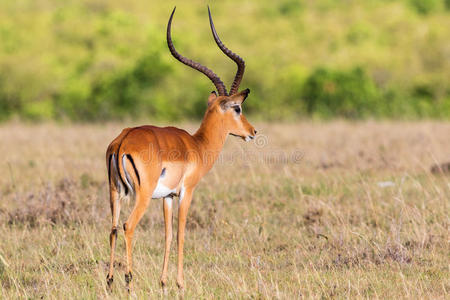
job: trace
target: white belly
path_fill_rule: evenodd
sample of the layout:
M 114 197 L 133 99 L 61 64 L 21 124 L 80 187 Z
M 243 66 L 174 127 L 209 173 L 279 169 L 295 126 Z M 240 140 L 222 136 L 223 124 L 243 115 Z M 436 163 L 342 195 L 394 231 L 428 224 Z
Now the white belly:
M 162 198 L 167 196 L 171 194 L 176 192 L 176 189 L 171 189 L 161 183 L 161 180 L 158 180 L 157 186 L 153 192 L 152 197 L 153 199 Z

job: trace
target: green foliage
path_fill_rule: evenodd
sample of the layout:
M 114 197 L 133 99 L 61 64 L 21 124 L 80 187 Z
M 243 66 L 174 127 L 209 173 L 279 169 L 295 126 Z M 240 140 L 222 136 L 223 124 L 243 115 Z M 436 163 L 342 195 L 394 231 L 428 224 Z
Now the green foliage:
M 442 8 L 442 5 L 446 3 L 443 2 L 448 2 L 448 0 L 409 0 L 409 1 L 411 5 L 418 13 L 426 15 L 427 14 L 437 11 Z
M 212 9 L 218 31 L 225 44 L 246 59 L 247 68 L 241 87 L 252 91 L 244 109 L 246 113 L 265 120 L 294 119 L 304 116 L 362 118 L 450 118 L 448 106 L 450 79 L 450 61 L 446 51 L 450 34 L 450 0 L 429 0 L 341 1 L 329 0 L 307 1 L 284 0 L 276 2 L 266 0 L 241 2 L 234 0 L 214 3 Z M 165 120 L 196 119 L 203 117 L 207 97 L 213 86 L 205 76 L 184 66 L 171 57 L 165 42 L 165 30 L 170 8 L 158 2 L 138 1 L 126 6 L 120 0 L 67 0 L 64 5 L 52 0 L 43 2 L 25 1 L 0 1 L 0 122 L 14 117 L 30 120 L 56 120 L 95 121 L 130 118 L 147 118 Z M 229 87 L 235 71 L 235 65 L 219 51 L 212 40 L 204 4 L 179 4 L 173 26 L 173 36 L 176 48 L 184 55 L 212 68 Z
M 298 13 L 301 9 L 302 7 L 302 1 L 296 0 L 283 0 L 285 1 L 281 1 L 278 8 L 280 13 L 283 15 L 290 15 Z
M 18 109 L 15 99 L 5 90 L 4 81 L 5 79 L 0 75 L 0 121 L 3 120 L 7 119 L 11 115 L 13 111 Z
M 316 113 L 321 116 L 326 117 L 339 116 L 349 118 L 361 118 L 376 114 L 377 105 L 380 98 L 380 94 L 371 78 L 360 68 L 356 68 L 349 71 L 331 71 L 323 68 L 319 68 L 310 75 L 306 80 L 302 94 L 303 99 L 306 101 L 307 113 L 312 114 Z
M 72 119 L 89 120 L 119 118 L 129 116 L 144 116 L 144 113 L 154 113 L 157 109 L 154 103 L 148 101 L 148 96 L 152 94 L 154 86 L 169 72 L 168 66 L 161 61 L 159 53 L 156 52 L 145 55 L 137 60 L 135 64 L 132 68 L 119 71 L 110 75 L 105 73 L 103 77 L 94 79 L 90 82 L 85 82 L 77 80 L 68 83 L 67 89 L 63 90 L 61 94 L 57 96 L 55 105 L 57 108 L 60 117 L 67 116 Z

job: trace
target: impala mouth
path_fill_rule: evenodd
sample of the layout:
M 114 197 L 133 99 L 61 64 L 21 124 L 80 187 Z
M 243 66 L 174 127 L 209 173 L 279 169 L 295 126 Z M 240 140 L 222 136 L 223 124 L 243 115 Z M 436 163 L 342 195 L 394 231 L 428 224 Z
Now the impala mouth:
M 244 136 L 231 133 L 228 133 L 233 136 L 242 138 L 243 140 L 247 142 L 253 139 L 254 139 L 255 136 L 252 135 Z
M 248 136 L 246 136 L 244 140 L 247 142 L 255 138 L 253 137 L 255 136 L 250 135 Z

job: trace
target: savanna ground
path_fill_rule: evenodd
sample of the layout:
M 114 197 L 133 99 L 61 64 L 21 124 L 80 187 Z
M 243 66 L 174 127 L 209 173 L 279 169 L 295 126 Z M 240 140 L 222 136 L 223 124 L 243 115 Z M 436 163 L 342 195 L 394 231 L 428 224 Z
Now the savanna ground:
M 245 143 L 235 138 L 229 138 L 220 161 L 198 186 L 189 214 L 185 250 L 186 297 L 194 299 L 229 298 L 390 298 L 446 298 L 450 289 L 449 233 L 450 189 L 448 175 L 431 174 L 430 165 L 450 160 L 450 123 L 434 122 L 344 122 L 314 123 L 305 121 L 295 124 L 255 124 L 262 135 L 253 143 Z M 1 177 L 0 228 L 0 298 L 107 298 L 106 280 L 109 252 L 110 215 L 104 154 L 108 142 L 120 132 L 123 124 L 91 125 L 28 125 L 9 123 L 0 126 Z M 161 200 L 153 200 L 135 235 L 134 274 L 135 290 L 138 298 L 160 297 L 159 278 L 162 265 L 164 232 Z M 124 240 L 120 231 L 113 297 L 126 297 L 124 278 Z M 169 297 L 177 296 L 174 241 L 169 270 Z M 121 223 L 130 211 L 130 205 L 122 210 Z M 186 125 L 192 131 L 196 126 Z

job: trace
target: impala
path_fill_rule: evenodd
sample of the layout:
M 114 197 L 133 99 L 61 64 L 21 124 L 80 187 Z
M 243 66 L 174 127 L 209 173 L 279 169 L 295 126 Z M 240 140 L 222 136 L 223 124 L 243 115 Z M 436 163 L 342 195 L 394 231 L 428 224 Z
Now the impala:
M 194 191 L 200 179 L 211 169 L 221 150 L 229 134 L 240 137 L 246 141 L 254 138 L 256 131 L 243 115 L 241 106 L 249 94 L 249 89 L 237 92 L 244 73 L 245 61 L 227 48 L 221 41 L 215 29 L 208 6 L 208 11 L 211 30 L 216 43 L 223 52 L 237 64 L 237 71 L 229 93 L 220 78 L 210 69 L 179 54 L 174 48 L 171 37 L 171 25 L 175 9 L 171 13 L 167 28 L 167 44 L 172 55 L 182 63 L 205 74 L 213 83 L 219 95 L 214 90 L 208 97 L 207 108 L 199 129 L 192 135 L 184 130 L 172 127 L 143 126 L 125 129 L 108 146 L 106 154 L 110 192 L 110 203 L 112 214 L 112 227 L 110 235 L 110 243 L 111 251 L 109 272 L 107 276 L 107 283 L 109 288 L 113 282 L 114 254 L 122 199 L 129 197 L 134 199 L 135 203 L 131 213 L 123 226 L 125 236 L 127 267 L 125 278 L 127 289 L 131 290 L 132 272 L 132 241 L 135 228 L 142 217 L 151 199 L 163 198 L 163 210 L 165 226 L 165 248 L 162 272 L 160 282 L 164 290 L 166 286 L 169 255 L 172 237 L 172 200 L 174 196 L 179 196 L 178 219 L 178 257 L 177 284 L 180 290 L 184 290 L 183 267 L 183 251 L 185 228 L 187 215 Z

